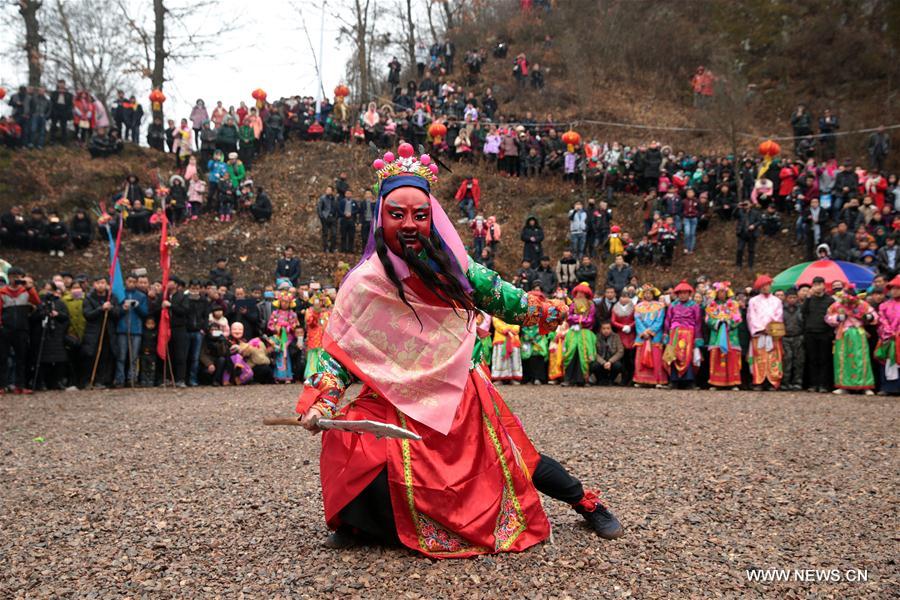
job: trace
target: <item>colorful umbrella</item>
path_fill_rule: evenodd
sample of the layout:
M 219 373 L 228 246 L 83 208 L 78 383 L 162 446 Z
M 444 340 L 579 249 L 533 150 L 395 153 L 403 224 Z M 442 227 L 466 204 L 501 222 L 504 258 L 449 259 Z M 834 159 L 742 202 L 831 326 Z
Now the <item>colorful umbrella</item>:
M 817 261 L 798 264 L 778 274 L 774 279 L 772 287 L 773 291 L 786 290 L 792 287 L 807 284 L 811 285 L 813 278 L 819 276 L 823 277 L 829 289 L 833 281 L 839 280 L 846 284 L 853 284 L 857 289 L 864 290 L 870 286 L 875 276 L 875 272 L 868 267 L 843 261 L 836 261 L 828 259 L 817 260 Z

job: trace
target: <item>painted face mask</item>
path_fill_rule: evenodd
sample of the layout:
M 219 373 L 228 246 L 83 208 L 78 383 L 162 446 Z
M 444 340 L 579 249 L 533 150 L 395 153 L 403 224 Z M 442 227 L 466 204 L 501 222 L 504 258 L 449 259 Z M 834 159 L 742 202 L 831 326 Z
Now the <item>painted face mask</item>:
M 410 248 L 417 253 L 423 249 L 419 236 L 430 238 L 432 223 L 431 207 L 428 195 L 420 189 L 412 187 L 401 187 L 392 191 L 383 201 L 381 219 L 384 232 L 384 240 L 389 249 L 398 256 L 402 257 L 404 253 L 404 246 Z

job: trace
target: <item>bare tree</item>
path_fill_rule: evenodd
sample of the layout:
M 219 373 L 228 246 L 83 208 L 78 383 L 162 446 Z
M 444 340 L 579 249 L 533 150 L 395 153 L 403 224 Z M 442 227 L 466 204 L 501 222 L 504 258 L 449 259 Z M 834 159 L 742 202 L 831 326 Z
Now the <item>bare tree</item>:
M 743 186 L 740 166 L 738 162 L 738 151 L 743 132 L 747 130 L 750 123 L 750 102 L 747 79 L 738 61 L 722 59 L 718 62 L 715 70 L 714 95 L 708 98 L 700 109 L 702 112 L 698 120 L 721 137 L 735 158 L 736 189 L 738 201 L 743 200 Z
M 13 4 L 18 6 L 18 10 L 24 21 L 25 32 L 23 48 L 25 52 L 28 66 L 28 82 L 30 86 L 40 86 L 43 72 L 43 56 L 40 46 L 44 41 L 40 31 L 38 12 L 44 4 L 39 0 L 13 0 Z
M 404 30 L 405 44 L 410 71 L 415 73 L 416 57 L 416 39 L 415 24 L 413 19 L 412 0 L 403 0 L 398 0 L 398 11 Z M 405 10 L 403 4 L 405 2 Z
M 185 62 L 214 56 L 221 53 L 215 43 L 221 37 L 236 30 L 237 19 L 224 18 L 211 27 L 205 22 L 202 27 L 192 22 L 203 10 L 219 6 L 214 0 L 201 0 L 192 2 L 188 0 L 153 0 L 152 17 L 131 13 L 123 0 L 118 0 L 119 8 L 125 17 L 132 40 L 142 51 L 132 63 L 132 70 L 150 79 L 152 88 L 162 90 L 167 79 L 167 65 L 170 61 Z M 154 111 L 152 117 L 162 119 L 162 105 Z
M 371 41 L 375 34 L 374 27 L 375 0 L 354 0 L 349 9 L 349 14 L 342 12 L 334 12 L 333 17 L 341 24 L 339 37 L 350 40 L 353 44 L 355 52 L 350 61 L 349 69 L 358 99 L 365 100 L 374 90 L 370 76 L 371 68 Z
M 55 0 L 52 6 L 48 7 L 44 28 L 47 33 L 46 53 L 47 69 L 54 68 L 57 77 L 70 81 L 76 90 L 88 90 L 106 104 L 116 89 L 123 88 L 133 78 L 130 69 L 135 60 L 139 60 L 138 48 L 120 33 L 127 28 L 127 22 L 123 13 L 109 9 L 105 0 Z

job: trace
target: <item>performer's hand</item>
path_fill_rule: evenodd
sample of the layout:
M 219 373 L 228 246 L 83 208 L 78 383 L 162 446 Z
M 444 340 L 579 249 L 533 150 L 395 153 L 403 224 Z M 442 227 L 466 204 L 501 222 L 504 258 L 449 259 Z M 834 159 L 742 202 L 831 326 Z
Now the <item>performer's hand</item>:
M 313 433 L 317 433 L 321 431 L 317 425 L 318 420 L 320 419 L 322 415 L 315 407 L 309 409 L 305 415 L 300 420 L 301 426 Z

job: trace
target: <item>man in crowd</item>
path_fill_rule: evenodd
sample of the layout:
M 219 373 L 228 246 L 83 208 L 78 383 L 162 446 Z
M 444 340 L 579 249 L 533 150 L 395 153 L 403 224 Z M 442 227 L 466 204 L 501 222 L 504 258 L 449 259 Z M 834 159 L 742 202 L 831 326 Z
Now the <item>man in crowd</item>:
M 354 250 L 354 240 L 358 207 L 357 202 L 352 199 L 351 191 L 348 186 L 344 191 L 337 203 L 337 209 L 340 240 L 340 251 L 343 253 L 352 253 Z
M 783 354 L 781 340 L 784 332 L 782 301 L 771 293 L 772 278 L 767 275 L 760 275 L 752 287 L 759 293 L 749 300 L 747 311 L 747 322 L 751 336 L 750 349 L 750 358 L 752 362 L 752 379 L 753 389 L 759 391 L 766 384 L 777 390 L 780 386 L 783 374 L 782 367 Z
M 299 258 L 294 256 L 296 250 L 294 246 L 290 244 L 284 248 L 282 258 L 278 259 L 275 272 L 275 279 L 286 279 L 290 281 L 292 285 L 297 286 L 301 276 L 301 262 Z
M 83 314 L 85 321 L 85 331 L 81 346 L 82 378 L 81 387 L 85 388 L 90 385 L 102 389 L 112 384 L 114 364 L 113 350 L 115 327 L 119 314 L 119 299 L 109 291 L 108 283 L 104 274 L 93 277 L 93 289 L 83 300 Z
M 317 205 L 317 214 L 320 221 L 323 252 L 334 253 L 336 249 L 337 226 L 338 220 L 338 203 L 332 187 L 327 186 L 324 194 L 319 198 Z
M 746 248 L 747 254 L 747 264 L 750 269 L 753 268 L 755 257 L 755 247 L 759 231 L 758 231 L 761 219 L 757 208 L 752 208 L 746 199 L 739 203 L 739 208 L 736 214 L 737 251 L 736 264 L 737 268 L 743 268 L 743 261 L 744 251 Z
M 813 280 L 810 294 L 802 305 L 802 321 L 806 363 L 808 367 L 808 384 L 811 391 L 823 393 L 829 391 L 832 386 L 832 348 L 834 335 L 833 328 L 824 320 L 829 308 L 834 302 L 834 298 L 826 293 L 826 283 L 824 277 L 816 276 Z
M 138 372 L 138 364 L 144 320 L 148 313 L 148 305 L 147 296 L 136 288 L 137 278 L 130 275 L 125 280 L 125 292 L 120 304 L 120 316 L 116 325 L 116 367 L 114 387 L 119 388 L 125 385 L 127 369 L 128 383 L 130 387 L 136 387 Z
M 16 394 L 32 394 L 31 382 L 27 380 L 29 369 L 28 361 L 30 345 L 29 327 L 31 315 L 40 303 L 40 299 L 35 289 L 32 279 L 26 275 L 23 269 L 13 266 L 7 273 L 9 283 L 0 289 L 0 303 L 2 307 L 0 314 L 0 394 L 4 394 L 8 384 L 7 378 L 9 370 L 7 366 L 11 350 L 15 356 L 14 379 L 12 383 Z
M 592 365 L 591 371 L 599 385 L 603 386 L 612 385 L 622 372 L 622 360 L 624 356 L 624 348 L 620 338 L 613 330 L 610 321 L 603 321 L 600 325 L 597 341 L 597 352 L 595 361 Z
M 73 117 L 73 97 L 72 93 L 68 91 L 64 80 L 59 80 L 55 91 L 50 94 L 50 138 L 51 144 L 55 139 L 58 130 L 59 132 L 59 140 L 62 145 L 67 145 L 68 123 Z
M 617 295 L 621 294 L 622 290 L 629 284 L 634 275 L 633 269 L 626 263 L 623 254 L 617 254 L 612 265 L 608 268 L 606 280 L 606 285 L 610 286 L 615 289 Z

